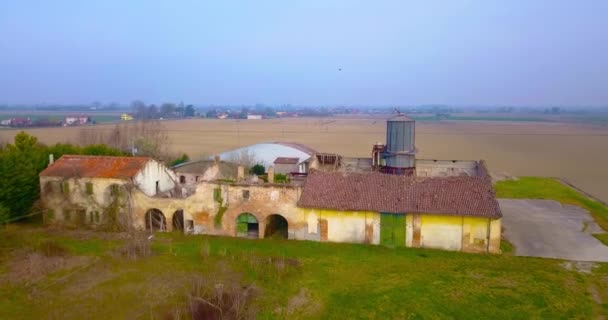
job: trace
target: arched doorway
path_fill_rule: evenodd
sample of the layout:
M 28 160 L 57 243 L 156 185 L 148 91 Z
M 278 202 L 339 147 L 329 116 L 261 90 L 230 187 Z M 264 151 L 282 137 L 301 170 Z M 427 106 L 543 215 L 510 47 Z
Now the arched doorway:
M 264 238 L 273 238 L 288 239 L 288 223 L 286 219 L 282 216 L 278 214 L 271 214 L 266 219 L 266 224 Z
M 157 231 L 165 231 L 166 229 L 166 223 L 164 214 L 158 209 L 153 208 L 155 209 L 152 209 L 148 210 L 145 216 L 145 220 L 146 230 Z
M 184 231 L 184 221 L 183 210 L 178 210 L 173 214 L 172 221 L 173 231 Z
M 255 238 L 259 238 L 259 224 L 257 218 L 253 215 L 249 213 L 241 213 L 236 220 L 236 233 L 237 237 Z

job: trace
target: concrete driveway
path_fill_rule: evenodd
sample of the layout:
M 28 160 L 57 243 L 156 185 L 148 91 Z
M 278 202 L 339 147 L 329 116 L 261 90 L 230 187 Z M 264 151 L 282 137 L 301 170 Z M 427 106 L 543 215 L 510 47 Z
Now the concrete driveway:
M 515 246 L 515 255 L 565 259 L 567 260 L 582 261 L 608 262 L 608 248 L 590 234 L 602 232 L 601 228 L 596 224 L 590 214 L 585 210 L 579 207 L 571 205 L 563 205 L 558 202 L 550 200 L 532 200 L 498 199 L 503 216 L 504 237 Z

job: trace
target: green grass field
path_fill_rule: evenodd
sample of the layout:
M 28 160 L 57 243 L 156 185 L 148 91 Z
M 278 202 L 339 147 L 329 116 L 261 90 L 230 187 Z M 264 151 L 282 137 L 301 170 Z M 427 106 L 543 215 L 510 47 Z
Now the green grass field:
M 226 292 L 243 288 L 252 292 L 244 307 L 247 313 L 261 319 L 438 319 L 442 318 L 465 319 L 586 319 L 608 314 L 608 264 L 599 264 L 588 273 L 566 266 L 563 261 L 502 255 L 469 254 L 443 251 L 364 245 L 272 240 L 250 240 L 226 237 L 186 236 L 179 234 L 157 234 L 151 242 L 151 254 L 132 259 L 119 253 L 134 247 L 126 234 L 60 230 L 21 226 L 10 226 L 0 231 L 0 319 L 167 319 L 188 317 L 188 301 L 201 292 Z
M 496 194 L 498 198 L 546 199 L 553 200 L 566 204 L 571 204 L 579 206 L 589 211 L 593 217 L 603 229 L 608 231 L 608 207 L 599 202 L 593 200 L 589 198 L 557 180 L 552 178 L 530 177 L 521 177 L 517 180 L 510 180 L 500 181 L 495 184 Z

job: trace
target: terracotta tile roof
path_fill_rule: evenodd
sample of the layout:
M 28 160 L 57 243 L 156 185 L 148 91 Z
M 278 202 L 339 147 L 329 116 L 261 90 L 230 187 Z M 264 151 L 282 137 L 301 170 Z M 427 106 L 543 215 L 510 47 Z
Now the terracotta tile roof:
M 291 157 L 278 157 L 274 160 L 274 164 L 298 164 L 299 160 L 299 158 Z
M 40 173 L 40 176 L 65 177 L 79 177 L 102 178 L 127 179 L 134 177 L 146 164 L 152 158 L 146 157 L 125 157 L 103 156 L 65 155 L 64 155 Z
M 397 213 L 420 213 L 465 216 L 475 216 L 497 218 L 502 217 L 490 179 L 487 175 L 473 177 L 463 176 L 456 177 L 422 178 L 400 176 L 377 173 L 358 173 L 346 174 L 339 172 L 325 172 L 312 169 L 306 180 L 301 198 L 298 203 L 298 207 L 352 211 L 367 211 Z

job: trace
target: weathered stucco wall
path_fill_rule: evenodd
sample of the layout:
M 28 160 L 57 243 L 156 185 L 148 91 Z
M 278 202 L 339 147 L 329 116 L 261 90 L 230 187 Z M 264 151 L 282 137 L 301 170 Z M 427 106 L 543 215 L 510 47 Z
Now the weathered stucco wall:
M 435 248 L 458 251 L 462 248 L 462 238 L 463 224 L 462 217 L 435 216 L 423 215 L 421 217 L 421 247 L 431 248 Z
M 150 160 L 146 165 L 133 179 L 135 184 L 141 191 L 147 195 L 152 196 L 159 192 L 164 192 L 173 189 L 176 184 L 177 178 L 173 172 L 162 165 L 158 161 Z M 157 181 L 158 183 L 158 191 L 157 188 Z
M 500 253 L 501 225 L 501 219 L 495 219 L 479 217 L 469 217 L 430 215 L 419 215 L 415 214 L 410 218 L 406 219 L 407 223 L 407 236 L 406 240 L 407 246 L 417 247 L 434 248 L 470 252 L 481 252 Z M 419 238 L 415 237 L 417 232 L 419 233 Z M 416 224 L 418 219 L 419 225 Z
M 185 198 L 167 198 L 151 196 L 132 186 L 127 180 L 74 178 L 65 180 L 60 178 L 40 177 L 42 198 L 46 206 L 54 212 L 53 222 L 76 224 L 101 224 L 104 220 L 104 210 L 112 201 L 111 192 L 114 185 L 120 186 L 126 195 L 120 214 L 128 216 L 132 225 L 140 229 L 146 229 L 146 213 L 153 209 L 160 211 L 165 221 L 165 230 L 172 231 L 173 219 L 178 211 L 183 212 L 183 220 L 180 224 L 185 226 L 187 232 L 232 236 L 237 236 L 237 218 L 244 213 L 252 214 L 258 222 L 258 237 L 263 238 L 271 215 L 280 215 L 288 222 L 287 234 L 289 239 L 380 244 L 383 230 L 380 213 L 297 208 L 297 202 L 301 194 L 301 188 L 296 186 L 267 184 L 230 184 L 211 182 L 201 182 L 197 184 L 195 193 Z M 405 214 L 403 229 L 391 229 L 406 233 L 396 245 L 476 252 L 500 253 L 501 220 L 476 217 L 446 216 L 427 214 Z M 73 212 L 69 221 L 64 221 L 66 210 Z M 62 192 L 62 184 L 67 184 L 68 194 Z M 84 209 L 85 218 L 78 217 Z M 95 215 L 100 215 L 99 221 Z
M 134 191 L 134 195 L 136 227 L 145 228 L 145 214 L 151 209 L 157 209 L 161 211 L 167 220 L 167 230 L 172 230 L 171 221 L 176 211 L 183 210 L 185 222 L 192 221 L 193 230 L 188 230 L 195 233 L 236 236 L 236 218 L 243 213 L 249 213 L 255 216 L 259 224 L 259 237 L 264 237 L 265 226 L 268 221 L 268 216 L 275 214 L 282 216 L 288 221 L 289 239 L 301 239 L 301 230 L 306 228 L 301 212 L 296 206 L 300 192 L 300 188 L 288 186 L 223 184 L 211 182 L 203 182 L 198 184 L 194 194 L 186 198 L 181 199 L 150 197 L 141 192 Z
M 380 214 L 375 212 L 366 212 L 326 210 L 316 209 L 301 209 L 307 226 L 307 239 L 311 239 L 324 241 L 341 242 L 365 243 L 380 244 Z
M 113 188 L 116 190 L 127 190 L 130 181 L 117 179 L 81 178 L 72 178 L 66 179 L 58 177 L 40 177 L 41 199 L 44 205 L 48 209 L 44 218 L 46 223 L 53 224 L 79 225 L 83 224 L 95 226 L 107 222 L 106 211 L 113 201 Z M 126 199 L 122 199 L 121 204 L 121 210 L 126 209 L 127 205 Z M 85 217 L 80 216 L 84 213 Z
M 281 174 L 285 174 L 287 175 L 292 172 L 298 172 L 299 170 L 298 164 L 297 163 L 295 164 L 274 164 L 275 171 L 275 175 L 276 173 Z

